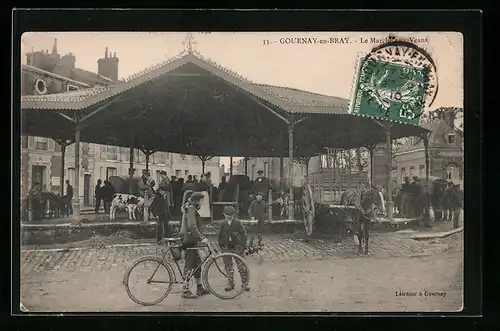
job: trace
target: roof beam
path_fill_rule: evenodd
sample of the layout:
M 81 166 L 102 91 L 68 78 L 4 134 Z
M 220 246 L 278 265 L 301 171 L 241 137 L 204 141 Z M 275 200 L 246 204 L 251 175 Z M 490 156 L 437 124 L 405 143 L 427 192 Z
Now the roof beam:
M 290 121 L 281 115 L 271 108 L 266 105 L 257 98 L 249 93 L 247 93 L 248 96 L 258 104 L 266 109 L 279 118 L 287 124 L 290 125 Z
M 91 117 L 98 113 L 112 104 L 117 101 L 121 99 L 121 96 L 118 96 L 111 100 L 112 101 L 107 102 L 96 109 L 89 114 L 83 117 L 80 121 L 81 124 Z
M 72 117 L 65 114 L 61 113 L 57 111 L 56 110 L 56 114 L 57 114 L 62 117 L 73 123 L 77 123 L 76 119 L 72 118 Z

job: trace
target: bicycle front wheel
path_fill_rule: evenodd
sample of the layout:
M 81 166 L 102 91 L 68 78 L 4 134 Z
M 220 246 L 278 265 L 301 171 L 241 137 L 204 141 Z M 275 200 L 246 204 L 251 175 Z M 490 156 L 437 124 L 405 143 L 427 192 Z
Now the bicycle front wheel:
M 203 271 L 202 279 L 205 286 L 208 291 L 215 296 L 221 299 L 231 299 L 236 297 L 243 293 L 249 282 L 250 272 L 248 265 L 244 258 L 234 253 L 222 253 L 215 256 L 208 261 Z
M 150 257 L 143 257 L 138 260 L 126 271 L 123 282 L 128 296 L 135 302 L 144 306 L 150 306 L 158 304 L 166 298 L 170 292 L 175 281 L 175 274 L 173 269 L 169 263 L 157 257 L 152 256 Z

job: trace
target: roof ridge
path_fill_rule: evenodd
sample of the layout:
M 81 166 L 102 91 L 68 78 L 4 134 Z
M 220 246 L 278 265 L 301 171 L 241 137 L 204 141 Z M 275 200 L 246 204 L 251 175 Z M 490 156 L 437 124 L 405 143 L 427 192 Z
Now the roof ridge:
M 321 96 L 325 96 L 344 100 L 349 100 L 346 98 L 344 98 L 332 95 L 319 93 L 306 90 L 302 89 L 284 86 L 275 85 L 269 84 L 258 83 L 254 83 L 255 85 L 262 86 L 266 86 L 278 88 L 283 88 L 300 92 L 304 92 L 315 95 Z

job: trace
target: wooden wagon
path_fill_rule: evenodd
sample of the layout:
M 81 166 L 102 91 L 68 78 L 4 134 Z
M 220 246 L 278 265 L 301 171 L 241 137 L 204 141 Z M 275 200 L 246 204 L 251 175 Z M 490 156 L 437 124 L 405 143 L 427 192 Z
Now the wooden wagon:
M 357 172 L 351 172 L 343 170 L 338 170 L 324 169 L 318 172 L 310 174 L 306 176 L 303 183 L 302 212 L 305 229 L 308 236 L 312 234 L 314 225 L 320 209 L 326 207 L 333 214 L 340 214 L 341 228 L 341 237 L 343 234 L 344 223 L 349 222 L 354 216 L 356 208 L 352 206 L 345 206 L 340 203 L 342 194 L 345 190 L 354 188 L 359 189 L 369 188 L 368 173 L 363 171 Z

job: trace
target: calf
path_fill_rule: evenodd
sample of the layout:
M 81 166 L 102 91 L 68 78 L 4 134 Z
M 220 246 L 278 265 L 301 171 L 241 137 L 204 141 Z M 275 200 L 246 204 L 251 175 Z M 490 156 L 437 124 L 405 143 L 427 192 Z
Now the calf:
M 143 206 L 145 200 L 141 197 L 138 197 L 134 195 L 117 193 L 118 194 L 114 194 L 113 199 L 111 203 L 110 210 L 110 219 L 116 219 L 116 210 L 126 210 L 128 213 L 128 220 L 136 220 L 136 213 L 135 213 L 138 208 Z

